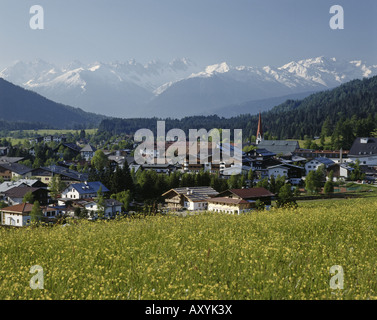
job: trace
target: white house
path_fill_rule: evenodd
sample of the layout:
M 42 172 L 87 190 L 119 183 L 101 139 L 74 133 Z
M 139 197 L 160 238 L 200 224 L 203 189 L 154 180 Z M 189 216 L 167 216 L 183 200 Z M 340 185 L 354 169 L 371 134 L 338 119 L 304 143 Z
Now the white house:
M 114 199 L 105 199 L 104 202 L 104 217 L 107 218 L 115 217 L 117 213 L 118 214 L 122 212 L 122 203 Z M 84 205 L 85 209 L 89 212 L 88 216 L 91 217 L 98 218 L 98 211 L 100 210 L 99 206 L 97 202 L 93 200 L 88 202 Z
M 359 159 L 360 165 L 373 166 L 377 166 L 377 138 L 369 137 L 359 137 L 355 139 L 355 140 L 350 150 L 348 157 L 350 159 L 354 162 Z
M 234 214 L 238 214 L 250 211 L 253 202 L 255 203 L 255 201 L 252 201 L 249 202 L 245 200 L 241 199 L 234 199 L 226 197 L 215 197 L 208 200 L 208 210 L 211 211 L 216 212 L 220 212 Z
M 306 175 L 308 175 L 310 171 L 315 171 L 322 165 L 324 165 L 326 169 L 327 169 L 332 166 L 335 165 L 335 162 L 330 159 L 323 157 L 319 157 L 314 159 L 313 159 L 305 164 L 305 167 Z
M 97 149 L 93 146 L 89 144 L 85 146 L 80 150 L 81 156 L 81 157 L 87 161 L 89 161 L 93 158 L 95 153 Z
M 166 192 L 161 196 L 165 198 L 165 202 L 168 207 L 173 210 L 177 210 L 184 209 L 192 211 L 197 210 L 206 210 L 208 207 L 208 199 L 209 199 L 219 194 L 217 191 L 210 187 L 192 187 L 188 188 L 178 188 L 172 189 Z
M 97 181 L 95 182 L 89 182 L 77 183 L 69 185 L 62 193 L 61 196 L 62 200 L 63 200 L 72 199 L 70 200 L 87 199 L 97 197 L 97 193 L 102 187 L 102 192 L 107 192 L 109 191 L 101 182 Z
M 284 177 L 282 176 L 288 177 L 288 169 L 286 166 L 280 165 L 274 165 L 276 166 L 271 166 L 267 168 L 268 176 L 270 179 L 273 175 L 275 179 L 276 178 L 279 176 Z
M 32 210 L 33 205 L 28 203 L 22 203 L 20 204 L 8 207 L 1 209 L 1 224 L 4 225 L 21 227 L 26 226 L 30 224 L 31 218 L 30 214 Z
M 33 205 L 29 203 L 22 203 L 1 209 L 1 224 L 9 226 L 22 227 L 30 225 L 31 219 L 31 213 Z M 42 212 L 44 221 L 51 223 L 55 217 L 63 213 L 61 209 L 54 207 L 41 207 Z

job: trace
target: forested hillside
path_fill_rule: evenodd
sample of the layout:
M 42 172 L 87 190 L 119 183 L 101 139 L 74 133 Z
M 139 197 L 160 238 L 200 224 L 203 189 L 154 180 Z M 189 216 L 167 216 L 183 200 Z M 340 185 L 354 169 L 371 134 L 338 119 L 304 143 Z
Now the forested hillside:
M 355 80 L 340 86 L 334 89 L 313 94 L 302 100 L 289 100 L 267 112 L 262 113 L 264 131 L 269 139 L 285 139 L 290 138 L 302 140 L 306 137 L 323 136 L 321 137 L 331 136 L 331 147 L 349 149 L 355 137 L 360 136 L 370 136 L 377 128 L 377 76 L 362 80 Z M 216 115 L 206 116 L 187 117 L 180 120 L 172 119 L 166 119 L 166 129 L 179 128 L 188 133 L 188 129 L 195 129 L 204 128 L 208 130 L 212 128 L 235 129 L 242 129 L 245 140 L 252 138 L 256 133 L 258 119 L 257 115 L 247 114 L 227 119 Z M 132 134 L 141 128 L 148 128 L 155 132 L 158 118 L 148 119 L 105 119 L 100 123 L 99 131 L 105 131 L 115 134 Z
M 7 81 L 0 78 L 0 119 L 2 125 L 1 130 L 8 130 L 36 129 L 53 128 L 59 129 L 78 128 L 87 128 L 97 126 L 105 116 L 99 115 L 92 113 L 86 112 L 81 109 L 72 107 L 54 102 L 32 91 L 26 90 Z

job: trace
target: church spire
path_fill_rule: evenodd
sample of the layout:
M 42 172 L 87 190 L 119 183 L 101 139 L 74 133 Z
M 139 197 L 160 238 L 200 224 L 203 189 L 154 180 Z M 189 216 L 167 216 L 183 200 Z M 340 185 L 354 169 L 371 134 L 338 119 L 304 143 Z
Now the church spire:
M 261 113 L 259 113 L 258 130 L 257 128 L 256 143 L 257 145 L 260 144 L 261 141 L 263 141 L 263 133 L 262 124 Z

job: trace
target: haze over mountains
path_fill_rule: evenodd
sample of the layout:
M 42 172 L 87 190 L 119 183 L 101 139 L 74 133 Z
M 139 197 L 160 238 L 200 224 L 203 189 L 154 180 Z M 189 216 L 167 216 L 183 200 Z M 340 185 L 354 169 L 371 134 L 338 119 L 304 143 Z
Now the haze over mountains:
M 63 129 L 97 127 L 104 118 L 104 116 L 84 111 L 79 108 L 63 105 L 50 100 L 36 93 L 13 84 L 5 80 L 0 78 L 0 130 L 24 130 L 31 129 L 54 128 Z
M 225 62 L 205 67 L 201 67 L 189 59 L 179 59 L 166 63 L 157 60 L 144 64 L 131 60 L 127 62 L 83 64 L 77 61 L 62 67 L 40 60 L 29 62 L 18 62 L 0 72 L 0 77 L 25 88 L 36 92 L 54 101 L 81 108 L 86 111 L 122 118 L 159 116 L 163 117 L 180 118 L 185 116 L 218 114 L 225 117 L 245 113 L 254 114 L 268 109 L 289 99 L 300 99 L 314 92 L 333 88 L 351 80 L 377 75 L 377 66 L 368 64 L 362 61 L 341 61 L 334 58 L 318 57 L 285 64 L 280 67 L 269 67 L 231 66 Z

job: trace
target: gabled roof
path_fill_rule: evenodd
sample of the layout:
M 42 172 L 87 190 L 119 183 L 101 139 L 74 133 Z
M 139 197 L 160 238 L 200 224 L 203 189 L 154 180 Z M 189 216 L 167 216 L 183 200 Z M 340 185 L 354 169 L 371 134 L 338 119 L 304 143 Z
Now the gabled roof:
M 102 187 L 102 192 L 107 192 L 109 191 L 101 182 L 97 181 L 95 182 L 88 182 L 71 184 L 68 188 L 74 188 L 80 194 L 88 194 L 97 193 L 100 188 Z
M 50 172 L 48 173 L 54 174 L 58 174 L 59 175 L 68 177 L 70 179 L 80 181 L 87 181 L 88 179 L 88 174 L 86 173 L 81 173 L 62 166 L 54 165 L 50 165 L 52 166 L 37 168 L 39 169 L 33 169 L 33 172 L 37 172 L 38 174 L 36 175 L 43 175 L 41 171 Z
M 68 148 L 76 152 L 80 152 L 81 149 L 77 144 L 73 143 L 60 143 L 58 147 L 54 150 L 58 150 L 60 147 L 61 146 Z
M 0 185 L 0 193 L 5 192 L 15 187 L 23 186 L 27 186 L 31 187 L 35 185 L 46 185 L 36 179 L 19 179 L 21 180 L 14 181 L 10 181 L 4 182 L 1 184 Z
M 266 157 L 270 156 L 274 156 L 277 154 L 275 153 L 270 151 L 264 148 L 259 148 L 255 150 L 256 154 L 262 156 Z
M 189 187 L 175 188 L 168 191 L 161 195 L 163 196 L 163 197 L 168 195 L 170 193 L 174 193 L 180 195 L 182 195 L 188 199 L 188 200 L 193 202 L 204 201 L 210 198 L 218 195 L 219 193 L 211 187 L 204 186 L 202 187 Z
M 5 193 L 4 191 L 5 196 L 12 198 L 22 198 L 24 197 L 26 193 L 30 192 L 33 193 L 38 190 L 46 190 L 47 193 L 47 189 L 29 187 L 27 186 L 20 186 L 7 190 Z
M 33 205 L 28 203 L 23 203 L 3 208 L 0 211 L 5 212 L 16 213 L 25 215 L 29 215 L 32 210 Z
M 82 148 L 81 151 L 82 152 L 95 152 L 97 149 L 93 146 L 89 144 L 88 144 Z
M 369 137 L 365 138 L 361 138 L 360 137 L 356 138 L 349 152 L 349 156 L 376 156 L 377 154 L 377 138 Z
M 16 163 L 23 160 L 25 158 L 23 157 L 13 157 L 3 156 L 1 157 L 0 158 L 0 162 L 3 163 Z
M 324 157 L 318 157 L 313 159 L 309 162 L 317 161 L 325 165 L 326 167 L 326 168 L 335 164 L 336 163 L 332 160 L 328 158 Z
M 0 166 L 4 168 L 5 169 L 20 175 L 23 175 L 33 170 L 32 169 L 32 168 L 26 166 L 18 163 L 0 163 Z
M 258 188 L 253 188 L 235 189 L 231 189 L 223 192 L 219 194 L 220 197 L 226 194 L 232 193 L 243 199 L 255 198 L 266 197 L 271 197 L 275 195 L 266 189 L 261 187 L 256 187 Z
M 277 154 L 290 155 L 298 148 L 299 148 L 299 144 L 298 141 L 282 140 L 262 140 L 258 146 L 258 147 L 263 148 L 269 150 L 269 151 Z

